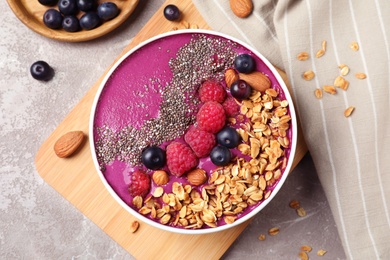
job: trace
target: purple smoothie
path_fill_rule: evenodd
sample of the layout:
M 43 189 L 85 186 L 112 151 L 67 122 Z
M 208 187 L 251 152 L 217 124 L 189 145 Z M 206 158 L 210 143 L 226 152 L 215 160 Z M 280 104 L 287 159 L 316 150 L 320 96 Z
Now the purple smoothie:
M 161 90 L 171 83 L 174 74 L 169 65 L 170 60 L 175 58 L 178 51 L 192 40 L 198 33 L 183 33 L 158 39 L 147 44 L 138 49 L 122 61 L 114 70 L 106 82 L 97 103 L 93 126 L 95 143 L 99 140 L 98 128 L 108 127 L 114 132 L 118 132 L 122 129 L 130 126 L 136 129 L 141 129 L 145 121 L 160 117 L 160 105 L 163 99 Z M 104 165 L 103 175 L 107 182 L 118 196 L 128 205 L 132 207 L 132 198 L 128 192 L 131 174 L 136 168 L 141 168 L 150 174 L 154 173 L 142 166 L 130 164 L 117 158 L 111 162 Z M 262 72 L 268 76 L 274 89 L 278 90 L 280 100 L 286 99 L 282 88 L 273 73 L 263 61 L 246 48 L 228 39 L 214 35 L 206 35 L 211 38 L 217 38 L 221 41 L 228 42 L 231 47 L 237 54 L 246 53 L 252 54 L 256 61 L 256 70 Z M 217 167 L 207 158 L 200 158 L 199 167 L 206 170 L 208 176 Z M 189 183 L 185 177 L 176 177 L 171 174 L 169 183 L 164 186 L 165 192 L 171 192 L 172 182 L 178 182 L 184 185 Z M 180 135 L 175 138 L 158 145 L 164 148 L 173 140 L 184 141 Z M 238 219 L 250 212 L 258 205 L 248 207 L 243 213 L 238 214 Z M 249 160 L 249 156 L 244 157 L 237 149 L 232 149 L 233 156 L 243 157 Z M 289 158 L 290 148 L 284 150 L 285 157 Z M 157 186 L 152 182 L 150 193 L 152 194 Z M 291 126 L 287 135 L 291 141 L 292 135 Z M 217 225 L 225 225 L 224 221 L 220 220 Z M 279 181 L 278 180 L 274 185 L 266 189 L 273 189 Z M 193 86 L 195 93 L 199 86 Z M 239 128 L 238 123 L 234 127 Z M 169 171 L 166 166 L 164 170 Z M 201 190 L 202 186 L 196 188 Z

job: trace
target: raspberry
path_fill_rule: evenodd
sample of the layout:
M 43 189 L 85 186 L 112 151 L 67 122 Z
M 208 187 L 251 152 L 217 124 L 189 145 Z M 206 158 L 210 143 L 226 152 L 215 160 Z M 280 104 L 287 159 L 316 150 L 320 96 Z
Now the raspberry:
M 225 111 L 222 105 L 214 101 L 210 101 L 203 104 L 203 105 L 199 110 L 197 115 L 196 118 L 197 123 L 200 129 L 211 133 L 216 133 L 224 127 L 226 119 Z
M 191 127 L 185 135 L 184 138 L 188 145 L 189 145 L 199 159 L 200 158 L 205 157 L 209 155 L 211 150 L 212 150 L 216 143 L 216 139 L 214 135 L 214 134 L 205 131 L 195 127 Z
M 219 103 L 221 103 L 225 100 L 226 94 L 226 92 L 223 86 L 217 82 L 212 80 L 208 80 L 208 81 L 203 82 L 199 90 L 199 95 L 200 99 L 202 102 L 215 101 Z
M 150 189 L 150 179 L 149 175 L 144 172 L 140 170 L 137 170 L 133 172 L 131 176 L 131 181 L 128 190 L 131 196 L 135 197 L 136 196 L 140 196 L 145 197 L 149 191 Z
M 179 177 L 183 175 L 186 172 L 190 170 L 198 165 L 198 159 L 195 154 L 187 144 L 181 143 L 175 141 L 168 145 L 166 149 L 166 153 L 167 165 L 171 173 L 172 174 Z
M 225 112 L 227 117 L 233 117 L 237 115 L 239 113 L 240 109 L 239 105 L 238 105 L 233 97 L 230 96 L 225 99 L 225 100 L 222 104 L 223 108 L 224 106 Z

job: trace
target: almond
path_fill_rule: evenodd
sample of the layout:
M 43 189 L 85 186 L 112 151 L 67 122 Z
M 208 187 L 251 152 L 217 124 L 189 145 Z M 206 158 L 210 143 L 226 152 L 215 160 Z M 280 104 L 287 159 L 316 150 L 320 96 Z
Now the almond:
M 198 186 L 204 183 L 207 179 L 206 173 L 205 170 L 198 168 L 193 170 L 188 173 L 187 174 L 187 178 L 190 183 L 191 184 L 197 186 Z
M 252 0 L 230 0 L 230 7 L 232 11 L 237 17 L 244 18 L 248 16 L 252 13 L 253 9 L 253 5 Z
M 239 78 L 247 82 L 252 88 L 262 92 L 271 87 L 271 82 L 269 78 L 264 74 L 260 72 L 256 71 L 248 74 L 240 73 L 239 74 Z
M 72 131 L 65 134 L 58 139 L 54 145 L 54 151 L 58 157 L 63 158 L 64 158 L 68 157 L 74 153 L 81 144 L 83 140 L 84 136 L 83 132 L 81 131 Z
M 159 170 L 154 172 L 152 178 L 154 182 L 158 185 L 164 185 L 168 183 L 169 179 L 169 177 L 167 173 L 163 170 Z
M 227 69 L 225 72 L 225 81 L 228 88 L 230 88 L 231 84 L 235 81 L 239 79 L 238 73 L 233 69 Z

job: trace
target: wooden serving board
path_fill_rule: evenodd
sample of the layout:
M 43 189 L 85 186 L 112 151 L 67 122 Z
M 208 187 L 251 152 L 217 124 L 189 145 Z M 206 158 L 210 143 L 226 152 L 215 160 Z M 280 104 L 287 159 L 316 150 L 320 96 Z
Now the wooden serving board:
M 104 76 L 103 74 L 81 100 L 42 145 L 37 153 L 35 162 L 38 171 L 42 178 L 126 250 L 133 256 L 138 259 L 219 259 L 249 223 L 249 221 L 228 230 L 204 235 L 184 235 L 163 231 L 141 222 L 139 230 L 135 233 L 129 232 L 129 226 L 136 218 L 119 205 L 105 188 L 96 171 L 93 163 L 88 138 L 80 149 L 71 158 L 61 159 L 56 156 L 53 150 L 54 143 L 61 135 L 74 130 L 81 130 L 87 135 L 89 127 L 90 112 L 95 95 Z M 203 29 L 210 29 L 190 0 L 168 0 L 164 4 L 113 63 L 121 56 L 139 43 L 151 37 L 170 30 L 174 27 L 181 27 L 180 22 L 170 22 L 163 18 L 163 9 L 166 4 L 172 3 L 178 6 L 183 14 L 182 21 L 186 21 Z M 306 146 L 301 136 L 298 142 L 298 148 L 294 162 L 294 166 L 301 160 L 307 150 Z M 282 76 L 286 79 L 286 75 L 281 71 Z M 108 68 L 104 74 L 108 72 Z

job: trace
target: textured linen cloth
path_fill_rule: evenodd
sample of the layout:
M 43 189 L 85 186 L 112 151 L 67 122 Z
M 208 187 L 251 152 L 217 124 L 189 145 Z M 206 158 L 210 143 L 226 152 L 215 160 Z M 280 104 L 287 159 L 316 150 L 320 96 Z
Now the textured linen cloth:
M 333 213 L 346 255 L 349 259 L 390 259 L 390 70 L 390 1 L 384 0 L 369 1 L 337 0 L 254 0 L 254 11 L 250 16 L 244 19 L 236 17 L 230 9 L 228 0 L 193 0 L 195 5 L 213 30 L 222 32 L 238 38 L 253 46 L 276 66 L 284 70 L 289 78 L 296 107 L 299 114 L 304 136 Z M 332 86 L 336 77 L 340 75 L 340 64 L 346 64 L 350 70 L 344 78 L 350 82 L 347 91 L 336 87 L 337 93 L 332 95 L 323 91 L 323 99 L 317 99 L 314 94 L 316 89 L 322 89 L 326 85 Z M 321 49 L 323 40 L 327 42 L 325 54 L 321 58 L 316 58 L 317 51 Z M 315 74 L 314 78 L 308 81 L 303 78 L 303 73 L 311 69 Z M 299 52 L 307 52 L 310 58 L 304 61 L 296 59 Z M 344 117 L 344 110 L 353 105 L 355 109 L 350 117 Z M 358 80 L 355 73 L 363 73 L 368 77 Z M 355 41 L 359 48 L 356 52 L 349 47 Z

